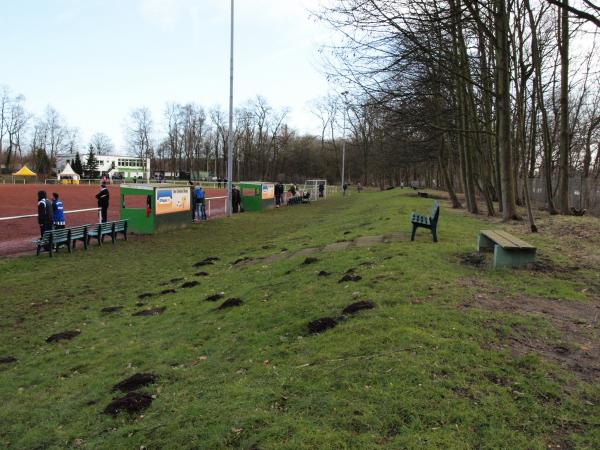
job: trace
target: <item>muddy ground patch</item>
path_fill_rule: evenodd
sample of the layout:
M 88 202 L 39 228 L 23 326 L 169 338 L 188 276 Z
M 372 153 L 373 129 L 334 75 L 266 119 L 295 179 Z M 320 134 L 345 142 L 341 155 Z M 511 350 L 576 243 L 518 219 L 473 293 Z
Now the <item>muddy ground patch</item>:
M 151 404 L 153 399 L 150 395 L 134 392 L 130 392 L 123 397 L 113 399 L 113 401 L 105 408 L 104 413 L 115 416 L 124 410 L 130 414 L 138 413 L 148 408 Z
M 547 338 L 536 335 L 527 330 L 514 329 L 514 333 L 507 336 L 502 331 L 497 333 L 501 348 L 508 349 L 517 354 L 534 353 L 546 360 L 554 362 L 566 367 L 587 381 L 600 380 L 600 299 L 589 302 L 562 300 L 553 300 L 530 297 L 503 297 L 497 294 L 488 295 L 479 294 L 460 305 L 460 309 L 479 308 L 510 314 L 531 315 L 545 319 L 558 333 L 558 338 Z M 494 328 L 493 320 L 488 326 Z

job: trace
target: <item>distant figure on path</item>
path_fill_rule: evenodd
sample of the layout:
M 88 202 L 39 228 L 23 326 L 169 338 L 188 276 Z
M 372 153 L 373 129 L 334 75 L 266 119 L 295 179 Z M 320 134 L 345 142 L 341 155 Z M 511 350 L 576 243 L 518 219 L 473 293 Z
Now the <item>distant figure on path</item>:
M 106 224 L 107 220 L 107 213 L 109 205 L 109 192 L 104 183 L 103 183 L 100 190 L 98 194 L 96 194 L 96 198 L 98 201 L 98 206 L 101 210 L 101 222 Z
M 52 194 L 53 196 L 52 204 L 53 220 L 54 229 L 64 229 L 66 225 L 64 211 L 64 207 L 62 202 L 59 198 L 59 194 L 55 192 Z
M 276 208 L 280 207 L 282 201 L 282 197 L 284 193 L 284 187 L 282 183 L 281 182 L 277 182 L 274 189 L 275 199 Z
M 232 209 L 233 213 L 237 213 L 240 212 L 241 198 L 241 193 L 238 187 L 237 186 L 233 186 L 232 193 Z
M 345 197 L 346 193 L 348 187 L 348 184 L 346 183 L 344 183 L 343 186 L 343 194 Z
M 360 193 L 362 192 L 363 188 L 360 182 L 358 183 L 357 184 L 357 192 Z
M 318 187 L 319 195 L 320 198 L 322 198 L 324 197 L 325 185 L 324 183 L 320 183 Z
M 40 229 L 40 234 L 42 238 L 45 231 L 52 230 L 53 218 L 52 206 L 50 202 L 46 197 L 46 191 L 38 191 L 37 198 L 38 196 L 38 222 Z

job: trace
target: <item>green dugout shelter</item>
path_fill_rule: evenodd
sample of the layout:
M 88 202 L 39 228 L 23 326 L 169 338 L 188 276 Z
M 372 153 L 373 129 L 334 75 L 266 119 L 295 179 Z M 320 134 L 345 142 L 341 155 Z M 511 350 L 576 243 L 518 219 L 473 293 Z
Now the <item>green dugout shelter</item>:
M 239 187 L 241 192 L 242 206 L 245 211 L 259 211 L 274 206 L 274 183 L 250 182 L 240 182 Z
M 171 186 L 163 184 L 125 184 L 120 186 L 120 219 L 128 219 L 128 231 L 139 234 L 151 234 L 161 230 L 182 227 L 192 222 L 191 211 L 191 187 Z

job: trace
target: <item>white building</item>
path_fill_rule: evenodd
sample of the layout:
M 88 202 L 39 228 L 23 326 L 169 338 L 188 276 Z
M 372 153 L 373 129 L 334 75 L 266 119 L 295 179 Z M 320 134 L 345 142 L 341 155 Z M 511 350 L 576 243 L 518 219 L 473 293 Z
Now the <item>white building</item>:
M 113 156 L 95 155 L 98 162 L 98 171 L 102 174 L 106 174 L 110 177 L 135 178 L 133 177 L 147 179 L 150 174 L 150 158 L 139 158 L 132 156 Z M 56 168 L 57 172 L 61 172 L 67 164 L 73 165 L 75 158 L 75 154 L 56 155 Z M 87 154 L 80 154 L 80 158 L 83 165 L 85 165 Z

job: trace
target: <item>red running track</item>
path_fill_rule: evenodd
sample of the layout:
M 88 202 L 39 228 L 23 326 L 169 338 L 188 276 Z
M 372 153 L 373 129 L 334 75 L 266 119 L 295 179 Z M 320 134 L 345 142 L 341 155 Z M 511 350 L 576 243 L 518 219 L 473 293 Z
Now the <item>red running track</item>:
M 63 202 L 65 211 L 93 208 L 97 207 L 96 193 L 100 190 L 99 186 L 79 185 L 44 185 L 40 184 L 12 185 L 0 185 L 0 217 L 4 217 L 37 214 L 37 192 L 44 189 L 50 199 L 53 192 L 57 192 Z M 39 236 L 39 227 L 37 223 L 37 217 L 30 218 L 0 221 L 0 256 L 32 251 L 35 249 L 31 241 Z M 73 226 L 96 223 L 98 222 L 98 211 L 75 213 L 66 215 L 67 226 Z M 108 220 L 117 220 L 119 216 L 119 186 L 108 186 L 111 198 L 108 214 Z M 210 200 L 210 218 L 224 215 L 226 199 Z M 206 197 L 217 197 L 226 196 L 226 189 L 206 189 Z

